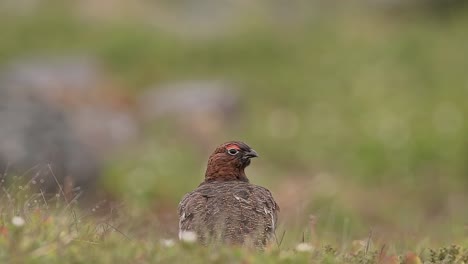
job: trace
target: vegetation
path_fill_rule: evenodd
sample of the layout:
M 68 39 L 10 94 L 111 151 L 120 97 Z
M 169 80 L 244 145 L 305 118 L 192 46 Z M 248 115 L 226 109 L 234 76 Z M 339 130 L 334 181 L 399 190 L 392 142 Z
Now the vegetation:
M 69 203 L 59 194 L 47 199 L 42 193 L 30 195 L 30 185 L 26 184 L 19 189 L 5 188 L 0 200 L 4 206 L 0 211 L 2 218 L 0 222 L 0 261 L 4 263 L 109 263 L 113 262 L 126 263 L 204 263 L 208 262 L 217 263 L 308 263 L 312 262 L 333 263 L 468 263 L 468 248 L 457 245 L 453 245 L 436 249 L 421 247 L 417 251 L 397 252 L 387 244 L 373 245 L 371 233 L 366 240 L 355 240 L 348 244 L 330 245 L 322 241 L 304 241 L 294 246 L 282 244 L 282 238 L 262 252 L 239 248 L 225 247 L 212 248 L 200 246 L 193 240 L 178 241 L 173 238 L 161 236 L 160 230 L 148 228 L 144 220 L 127 215 L 120 217 L 109 215 L 99 217 L 99 205 L 88 211 L 80 211 L 73 203 Z

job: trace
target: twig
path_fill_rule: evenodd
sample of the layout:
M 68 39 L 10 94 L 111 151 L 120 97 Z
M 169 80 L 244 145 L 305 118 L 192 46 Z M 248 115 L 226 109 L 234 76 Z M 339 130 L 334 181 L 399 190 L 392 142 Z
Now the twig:
M 50 208 L 49 207 L 45 197 L 44 194 L 43 190 L 41 188 L 39 189 L 44 202 L 46 206 L 46 209 Z
M 286 230 L 284 230 L 281 237 L 280 241 L 279 246 L 281 246 L 286 232 Z
M 386 248 L 386 244 L 383 244 L 380 251 L 379 256 L 378 263 L 382 263 L 384 256 Z
M 72 214 L 74 222 L 73 223 L 75 226 L 76 231 L 78 232 L 78 222 L 75 210 L 72 210 Z
M 1 177 L 0 186 L 2 186 L 5 178 L 8 172 L 9 167 L 10 163 L 8 161 L 5 168 L 5 169 L 2 175 L 0 175 Z
M 27 186 L 37 178 L 38 178 L 40 174 L 40 170 L 39 172 L 35 172 L 37 173 L 24 185 Z
M 370 245 L 372 234 L 372 228 L 369 232 L 368 238 L 365 250 L 365 255 L 367 255 Z
M 26 176 L 29 172 L 33 170 L 37 167 L 41 165 L 39 164 L 37 164 L 33 166 L 24 172 L 21 176 L 22 177 Z
M 276 233 L 274 233 L 275 240 L 277 245 L 278 249 L 280 249 L 281 245 L 283 241 L 283 240 L 286 230 L 284 230 L 281 237 L 280 241 L 278 241 L 278 239 L 276 235 Z
M 131 238 L 118 229 L 112 225 L 106 222 L 105 224 L 106 224 L 113 229 L 122 235 L 128 240 L 132 240 Z
M 79 197 L 82 197 L 80 196 L 84 193 L 82 192 L 79 193 L 67 204 L 63 210 L 63 211 L 67 210 L 70 206 L 72 204 L 76 201 L 77 201 Z
M 5 188 L 6 187 L 2 187 L 3 191 L 5 192 L 6 196 L 11 203 L 12 201 L 11 196 Z
M 64 200 L 67 204 L 68 206 L 69 204 L 69 202 L 67 200 L 64 192 L 63 189 L 54 173 L 50 164 L 49 162 L 48 167 L 53 177 L 59 188 L 60 192 L 62 195 Z
M 10 162 L 7 162 L 5 169 L 3 173 L 2 178 L 3 178 L 7 175 L 10 164 Z

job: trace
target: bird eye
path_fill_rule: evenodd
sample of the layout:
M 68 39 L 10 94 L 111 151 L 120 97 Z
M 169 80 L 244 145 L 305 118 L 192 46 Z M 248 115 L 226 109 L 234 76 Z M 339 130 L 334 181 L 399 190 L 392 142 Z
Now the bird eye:
M 231 148 L 233 149 L 228 149 L 228 153 L 231 155 L 236 155 L 239 151 L 237 149 Z

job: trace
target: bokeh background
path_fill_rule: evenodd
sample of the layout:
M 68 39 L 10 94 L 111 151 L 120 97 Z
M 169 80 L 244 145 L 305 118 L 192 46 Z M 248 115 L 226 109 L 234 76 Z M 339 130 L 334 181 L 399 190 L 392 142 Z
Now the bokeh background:
M 157 230 L 167 237 L 177 237 L 177 205 L 183 194 L 195 188 L 202 180 L 208 155 L 220 143 L 230 140 L 244 140 L 261 155 L 246 171 L 251 182 L 270 188 L 281 207 L 279 233 L 284 233 L 285 241 L 300 241 L 302 237 L 343 241 L 366 238 L 371 230 L 374 237 L 387 241 L 442 243 L 468 237 L 468 103 L 468 9 L 464 1 L 420 0 L 314 1 L 126 1 L 122 0 L 82 1 L 2 0 L 0 5 L 0 165 L 6 176 L 22 175 L 52 194 L 56 191 L 55 176 L 70 193 L 78 195 L 83 206 L 99 207 L 102 196 L 117 202 L 121 216 L 146 224 L 135 230 L 143 234 L 146 229 Z

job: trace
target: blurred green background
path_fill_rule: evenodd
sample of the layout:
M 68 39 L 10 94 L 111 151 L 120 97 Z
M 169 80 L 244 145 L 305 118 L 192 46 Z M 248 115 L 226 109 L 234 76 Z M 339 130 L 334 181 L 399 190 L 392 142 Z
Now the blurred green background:
M 375 236 L 387 240 L 406 238 L 405 241 L 466 239 L 468 232 L 468 128 L 465 119 L 468 109 L 468 10 L 462 1 L 228 1 L 19 1 L 5 0 L 0 3 L 0 63 L 4 78 L 11 76 L 11 70 L 21 77 L 21 66 L 36 72 L 39 81 L 45 68 L 48 78 L 38 86 L 61 86 L 43 99 L 65 113 L 90 109 L 92 116 L 101 111 L 125 113 L 129 121 L 117 124 L 130 135 L 118 143 L 111 142 L 99 144 L 113 134 L 104 131 L 100 138 L 81 137 L 103 164 L 99 184 L 116 199 L 147 214 L 152 227 L 161 227 L 161 232 L 176 236 L 177 231 L 177 204 L 183 194 L 192 190 L 202 181 L 208 155 L 220 143 L 230 140 L 244 140 L 261 155 L 246 171 L 251 182 L 270 188 L 281 208 L 279 234 L 286 230 L 285 240 L 300 241 L 304 232 L 308 237 L 309 217 L 316 216 L 318 237 L 340 241 L 364 238 L 371 229 Z M 91 89 L 69 91 L 69 85 L 88 77 L 75 77 L 74 63 L 92 75 Z M 100 120 L 90 130 L 100 130 Z

